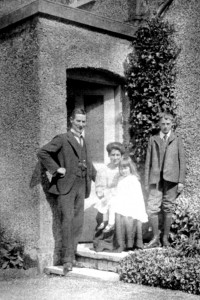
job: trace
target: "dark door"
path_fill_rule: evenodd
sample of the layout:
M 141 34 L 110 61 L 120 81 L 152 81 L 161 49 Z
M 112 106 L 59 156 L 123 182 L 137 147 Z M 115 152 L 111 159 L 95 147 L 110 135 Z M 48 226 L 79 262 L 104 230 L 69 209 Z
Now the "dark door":
M 103 163 L 104 161 L 104 113 L 103 96 L 101 95 L 84 95 L 84 104 L 87 116 L 87 124 L 85 132 L 85 137 L 88 143 L 88 149 L 93 162 L 98 163 Z

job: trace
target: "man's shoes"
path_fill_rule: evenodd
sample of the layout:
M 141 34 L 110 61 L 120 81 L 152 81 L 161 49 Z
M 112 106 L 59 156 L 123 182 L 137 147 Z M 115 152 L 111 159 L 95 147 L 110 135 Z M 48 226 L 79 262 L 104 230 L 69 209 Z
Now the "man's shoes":
M 82 263 L 75 260 L 74 259 L 72 263 L 73 267 L 79 268 L 83 268 L 84 267 Z
M 135 248 L 139 250 L 143 250 L 144 249 L 144 245 L 142 240 L 138 239 L 137 239 L 136 243 L 136 247 Z
M 64 263 L 63 268 L 63 274 L 66 276 L 68 272 L 72 271 L 72 268 L 73 266 L 71 262 L 66 262 L 68 263 Z
M 154 236 L 154 237 L 148 244 L 144 246 L 144 249 L 149 249 L 159 247 L 161 246 L 160 241 L 160 235 L 158 235 Z

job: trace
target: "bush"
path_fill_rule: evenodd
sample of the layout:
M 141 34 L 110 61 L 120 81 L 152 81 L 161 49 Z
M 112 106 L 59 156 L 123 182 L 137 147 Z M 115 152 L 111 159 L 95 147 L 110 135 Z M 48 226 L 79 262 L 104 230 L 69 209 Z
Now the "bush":
M 190 293 L 200 295 L 200 214 L 194 210 L 191 210 L 184 198 L 179 197 L 176 202 L 175 211 L 174 211 L 170 234 L 170 240 L 172 248 L 154 249 L 140 251 L 136 251 L 121 262 L 119 271 L 121 280 L 125 282 L 142 284 L 146 285 L 155 286 L 177 290 L 181 290 Z
M 173 219 L 170 232 L 170 240 L 172 247 L 176 248 L 176 249 L 181 251 L 185 256 L 193 256 L 197 254 L 200 255 L 200 215 L 198 211 L 191 211 L 188 205 L 185 205 L 184 199 L 179 198 L 181 199 L 177 199 L 175 210 L 173 215 Z
M 0 268 L 3 269 L 13 268 L 20 269 L 24 268 L 23 252 L 24 252 L 23 246 L 18 242 L 14 241 L 7 241 L 4 237 L 2 232 L 1 231 L 0 238 Z
M 120 278 L 123 282 L 142 284 L 156 287 L 167 288 L 175 290 L 181 290 L 186 292 L 195 294 L 200 295 L 200 256 L 196 255 L 195 257 L 186 257 L 180 252 L 174 249 L 170 248 L 168 249 L 153 249 L 140 251 L 136 251 L 121 262 L 119 270 Z

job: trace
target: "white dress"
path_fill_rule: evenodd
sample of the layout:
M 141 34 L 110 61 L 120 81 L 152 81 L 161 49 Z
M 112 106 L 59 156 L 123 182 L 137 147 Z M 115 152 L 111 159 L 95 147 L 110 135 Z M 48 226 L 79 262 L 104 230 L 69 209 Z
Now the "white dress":
M 148 217 L 146 213 L 143 195 L 142 192 L 141 185 L 139 181 L 135 175 L 131 175 L 124 177 L 120 177 L 120 178 L 116 191 L 116 195 L 114 199 L 112 201 L 113 210 L 117 213 L 127 217 L 129 216 L 140 221 L 144 223 L 148 221 Z
M 97 196 L 95 207 L 100 213 L 105 214 L 108 212 L 110 203 L 112 198 L 115 196 L 116 188 L 118 182 L 119 176 L 119 170 L 118 166 L 114 167 L 110 164 L 106 165 L 105 165 L 99 170 L 98 170 L 95 182 L 95 186 L 96 194 L 103 193 L 104 197 L 100 200 Z

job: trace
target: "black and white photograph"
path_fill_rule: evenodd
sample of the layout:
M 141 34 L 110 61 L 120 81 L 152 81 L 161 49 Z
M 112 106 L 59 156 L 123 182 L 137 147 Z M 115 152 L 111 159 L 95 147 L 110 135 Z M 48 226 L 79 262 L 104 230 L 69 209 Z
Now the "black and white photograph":
M 200 0 L 0 0 L 0 300 L 196 300 L 200 294 Z

